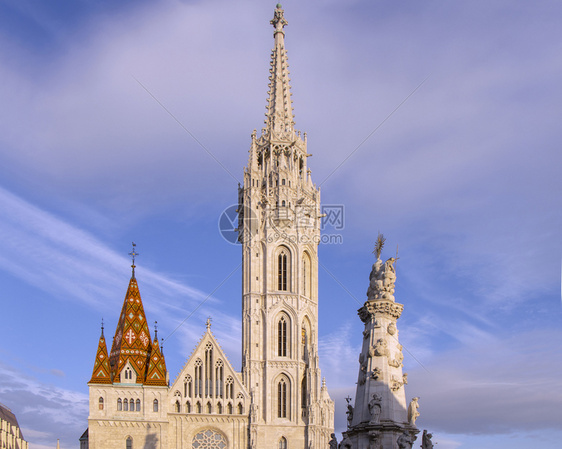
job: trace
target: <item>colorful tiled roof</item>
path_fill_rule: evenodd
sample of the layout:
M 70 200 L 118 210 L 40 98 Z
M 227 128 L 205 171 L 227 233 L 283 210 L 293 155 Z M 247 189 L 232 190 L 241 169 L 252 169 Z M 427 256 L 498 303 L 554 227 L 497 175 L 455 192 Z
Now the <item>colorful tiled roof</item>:
M 166 372 L 167 373 L 165 361 L 163 354 L 161 352 L 156 335 L 152 345 L 152 353 L 150 357 L 145 383 L 146 385 L 167 386 Z
M 111 376 L 108 353 L 105 339 L 102 326 L 101 335 L 99 341 L 98 348 L 95 361 L 91 380 L 90 381 L 91 383 L 106 384 L 111 384 Z
M 153 347 L 147 322 L 137 282 L 134 275 L 131 277 L 116 330 L 110 355 L 110 362 L 111 378 L 114 383 L 122 382 L 120 375 L 128 360 L 137 372 L 137 383 L 145 383 L 147 372 L 150 364 L 153 348 L 158 360 L 158 375 L 162 376 L 161 368 L 163 367 L 163 378 L 165 383 L 165 362 L 157 344 Z

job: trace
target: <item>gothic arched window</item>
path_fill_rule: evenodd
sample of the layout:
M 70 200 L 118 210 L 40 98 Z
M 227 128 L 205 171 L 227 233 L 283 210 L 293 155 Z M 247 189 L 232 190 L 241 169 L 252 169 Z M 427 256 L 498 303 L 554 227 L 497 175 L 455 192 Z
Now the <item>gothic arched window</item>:
M 120 397 L 117 401 L 117 409 L 118 411 L 122 411 L 123 407 L 122 404 L 122 400 Z
M 222 360 L 218 359 L 215 366 L 215 380 L 216 384 L 215 391 L 215 395 L 222 398 L 223 396 L 223 383 L 224 365 Z
M 158 412 L 158 400 L 156 399 L 154 399 L 153 404 L 153 412 Z
M 278 255 L 277 266 L 278 264 L 278 279 L 277 286 L 279 291 L 288 291 L 288 253 L 286 250 L 282 250 Z
M 309 255 L 305 252 L 302 259 L 303 263 L 303 270 L 302 268 L 303 274 L 303 289 L 302 294 L 308 297 L 311 297 L 311 261 Z
M 278 384 L 278 418 L 287 418 L 287 382 L 283 377 Z
M 133 447 L 133 441 L 131 437 L 127 437 L 126 442 L 126 449 L 132 449 Z
M 129 402 L 130 406 L 130 411 L 133 412 L 135 411 L 135 404 L 133 399 L 131 398 Z
M 124 399 L 123 404 L 123 411 L 128 411 L 128 400 L 126 399 Z
M 103 397 L 99 397 L 99 410 L 103 410 L 104 408 L 104 401 Z
M 278 351 L 277 355 L 281 357 L 287 357 L 287 320 L 285 316 L 281 316 L 278 322 Z
M 136 411 L 140 412 L 141 410 L 141 404 L 140 399 L 137 399 L 136 402 Z
M 202 363 L 201 359 L 197 359 L 195 362 L 195 397 L 201 397 L 202 395 Z
M 302 378 L 301 389 L 301 406 L 304 410 L 307 406 L 307 381 L 306 376 Z
M 226 380 L 226 399 L 232 399 L 234 398 L 233 379 L 231 376 L 228 376 Z
M 285 437 L 281 437 L 280 441 L 279 439 L 278 449 L 287 449 L 287 441 Z

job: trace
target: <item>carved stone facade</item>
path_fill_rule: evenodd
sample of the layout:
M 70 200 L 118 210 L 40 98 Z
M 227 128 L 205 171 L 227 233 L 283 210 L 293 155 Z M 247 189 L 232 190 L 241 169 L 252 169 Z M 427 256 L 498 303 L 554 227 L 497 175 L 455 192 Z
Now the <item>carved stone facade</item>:
M 396 276 L 394 265 L 396 259 L 392 258 L 383 263 L 380 256 L 384 239 L 380 234 L 377 244 L 376 251 L 377 259 L 372 268 L 366 302 L 357 312 L 364 325 L 362 351 L 359 357 L 360 362 L 355 401 L 350 421 L 341 446 L 353 449 L 373 448 L 380 449 L 398 449 L 404 447 L 410 448 L 418 433 L 413 416 L 417 416 L 417 401 L 408 409 L 404 387 L 407 383 L 407 374 L 402 372 L 403 349 L 399 342 L 396 323 L 402 312 L 403 306 L 395 302 L 394 287 Z
M 284 42 L 284 28 L 287 24 L 281 5 L 276 6 L 273 21 L 275 42 L 271 57 L 271 72 L 265 125 L 259 137 L 256 131 L 252 132 L 249 162 L 244 172 L 244 184 L 239 189 L 239 238 L 242 248 L 243 275 L 242 284 L 242 372 L 234 370 L 211 332 L 209 321 L 205 333 L 185 365 L 171 385 L 166 381 L 165 363 L 156 339 L 151 343 L 144 313 L 128 309 L 128 295 L 125 300 L 112 350 L 108 353 L 102 331 L 90 387 L 89 449 L 123 449 L 142 447 L 146 449 L 244 449 L 271 448 L 328 449 L 334 425 L 334 406 L 320 372 L 318 356 L 318 266 L 317 249 L 320 238 L 320 192 L 313 183 L 307 165 L 307 137 L 294 129 L 287 55 Z M 136 292 L 132 302 L 143 310 L 134 273 L 129 289 Z

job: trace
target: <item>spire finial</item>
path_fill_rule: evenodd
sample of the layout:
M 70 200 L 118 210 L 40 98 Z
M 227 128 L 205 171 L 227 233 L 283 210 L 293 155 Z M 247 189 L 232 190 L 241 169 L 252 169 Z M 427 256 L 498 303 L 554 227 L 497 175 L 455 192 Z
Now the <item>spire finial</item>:
M 379 232 L 373 253 L 376 255 L 378 261 L 379 258 L 380 260 L 380 256 L 386 239 L 384 238 L 383 234 Z
M 101 325 L 101 334 L 103 338 L 104 332 L 104 321 L 102 316 Z
M 157 334 L 157 321 L 155 321 L 154 324 L 155 340 L 158 341 Z
M 212 318 L 210 317 L 209 316 L 206 322 L 206 329 L 209 330 L 211 329 L 211 326 Z
M 288 23 L 284 17 L 284 11 L 281 4 L 277 3 L 273 18 L 270 22 L 275 28 L 274 36 L 278 33 L 280 33 L 284 34 L 283 27 L 287 25 L 288 25 Z
M 132 270 L 132 278 L 135 278 L 135 257 L 139 255 L 140 254 L 136 252 L 136 246 L 135 242 L 132 242 L 132 251 L 128 253 L 129 255 L 132 259 L 132 266 L 131 264 Z

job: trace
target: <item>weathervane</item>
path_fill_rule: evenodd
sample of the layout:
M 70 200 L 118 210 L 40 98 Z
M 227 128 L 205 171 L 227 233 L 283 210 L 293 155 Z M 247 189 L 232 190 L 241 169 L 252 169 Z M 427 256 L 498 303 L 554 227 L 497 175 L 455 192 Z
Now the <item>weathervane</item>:
M 139 255 L 140 254 L 135 251 L 136 246 L 135 242 L 132 242 L 132 247 L 133 247 L 132 251 L 127 254 L 132 258 L 132 266 L 131 264 L 132 270 L 132 276 L 134 279 L 135 275 L 135 257 Z

